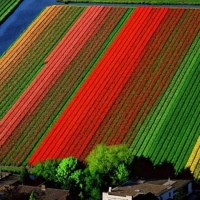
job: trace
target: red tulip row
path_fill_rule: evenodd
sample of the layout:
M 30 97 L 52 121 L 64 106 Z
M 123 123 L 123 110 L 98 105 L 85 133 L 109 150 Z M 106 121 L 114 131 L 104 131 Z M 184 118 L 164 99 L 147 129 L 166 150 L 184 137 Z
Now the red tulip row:
M 174 45 L 174 49 L 170 47 L 170 52 L 172 52 L 172 55 L 168 54 L 167 63 L 166 67 L 176 68 L 176 67 L 180 65 L 188 50 L 191 44 L 199 30 L 198 25 L 200 21 L 196 20 L 196 16 L 198 19 L 199 17 L 198 12 L 192 11 L 191 9 L 191 12 L 182 24 L 179 29 L 179 32 L 177 32 L 178 36 L 174 42 L 173 47 Z M 170 159 L 171 156 L 169 155 L 171 151 L 170 151 L 173 145 L 174 147 L 174 140 L 176 140 L 176 138 L 181 140 L 181 137 L 178 137 L 180 131 L 175 131 L 174 134 L 165 134 L 158 137 L 163 138 L 159 140 L 160 142 L 155 149 L 160 147 L 159 154 L 159 156 L 155 156 L 157 155 L 152 151 L 151 150 L 152 159 L 159 159 L 164 157 Z M 178 127 L 177 120 L 177 116 L 174 116 L 176 118 L 171 125 L 168 125 L 165 130 L 166 133 L 170 132 L 171 133 Z M 195 17 L 193 17 L 192 13 L 194 13 Z M 182 123 L 178 125 L 181 125 L 185 123 Z M 178 115 L 179 118 L 181 116 L 179 115 Z M 168 140 L 165 138 L 169 138 Z M 179 155 L 178 153 L 175 155 Z M 172 125 L 172 128 L 170 128 L 171 126 Z M 168 150 L 164 149 L 167 148 Z M 163 153 L 164 155 L 161 154 Z
M 26 148 L 22 146 L 18 157 L 15 162 L 20 162 L 24 160 L 24 155 L 32 149 L 46 129 L 42 127 L 46 127 L 51 126 L 53 117 L 54 116 L 58 115 L 63 106 L 65 106 L 66 102 L 71 96 L 76 89 L 80 85 L 84 78 L 89 72 L 92 68 L 95 62 L 98 57 L 98 52 L 102 52 L 103 48 L 100 47 L 104 44 L 113 28 L 114 28 L 127 9 L 120 9 L 112 8 L 107 15 L 105 19 L 105 23 L 100 26 L 100 29 L 97 34 L 90 38 L 83 48 L 82 48 L 73 61 L 68 67 L 53 87 L 49 93 L 40 104 L 31 117 L 32 119 L 38 126 L 34 127 L 30 124 L 28 122 L 32 123 L 30 118 L 27 122 L 28 127 L 32 127 L 29 134 L 30 136 L 29 140 L 31 140 L 31 135 L 35 142 L 31 145 Z M 35 137 L 30 133 L 34 133 Z M 27 138 L 27 135 L 24 136 Z M 35 113 L 37 113 L 35 117 Z M 35 118 L 38 120 L 34 120 Z
M 13 61 L 13 63 L 7 64 L 6 60 L 3 61 L 5 65 L 4 65 L 8 71 L 7 72 L 11 71 L 11 73 L 7 79 L 2 83 L 2 87 L 0 91 L 1 99 L 2 110 L 1 117 L 3 118 L 6 113 L 12 106 L 34 78 L 44 66 L 44 60 L 51 50 L 55 47 L 57 43 L 63 36 L 71 25 L 77 18 L 77 13 L 80 14 L 83 10 L 83 8 L 76 8 L 70 9 L 67 7 L 60 6 L 52 7 L 46 9 L 51 9 L 49 19 L 52 14 L 53 18 L 52 21 L 45 25 L 45 19 L 43 25 L 43 18 L 41 15 L 41 20 L 36 20 L 34 31 L 32 33 L 29 28 L 27 31 L 30 31 L 34 37 L 37 36 L 34 40 L 34 42 L 30 47 L 29 44 L 32 41 L 29 41 L 29 33 L 25 38 L 26 31 L 22 36 L 24 38 L 19 44 L 12 48 L 8 51 L 8 56 L 11 50 L 10 60 L 14 56 L 11 52 L 15 52 L 15 54 L 20 51 L 19 55 Z M 67 23 L 57 19 L 63 19 L 64 20 L 68 18 Z M 27 54 L 21 55 L 21 51 L 29 53 Z M 40 32 L 40 27 L 43 31 L 38 35 L 37 32 Z M 59 27 L 62 23 L 66 25 L 63 27 Z M 55 22 L 57 21 L 58 27 L 55 27 Z M 42 26 L 47 27 L 43 30 Z M 43 12 L 47 12 L 46 10 Z M 48 18 L 48 16 L 45 17 Z
M 41 153 L 40 151 L 41 156 L 42 154 L 42 152 L 45 152 L 46 152 L 46 148 L 43 148 L 43 146 L 39 151 L 41 150 L 42 151 Z M 50 138 L 49 142 L 48 140 L 46 141 L 50 143 L 48 144 L 51 144 L 51 140 L 54 138 L 50 137 L 48 138 Z M 48 148 L 48 145 L 45 146 Z M 47 135 L 47 136 L 48 137 L 50 134 Z M 32 158 L 33 160 L 33 157 Z
M 3 134 L 0 137 L 0 145 L 2 145 L 21 121 L 27 114 L 27 113 L 31 114 L 33 110 L 37 107 L 39 103 L 44 97 L 52 86 L 63 72 L 65 68 L 60 68 L 59 63 L 55 62 L 55 60 L 50 61 L 42 70 L 39 75 L 38 75 L 19 99 L 3 118 L 2 123 L 3 124 L 0 128 L 0 132 Z M 88 19 L 83 21 L 86 23 L 78 23 L 79 25 L 71 29 L 70 30 L 67 35 L 70 35 L 66 39 L 67 41 L 65 45 L 69 47 L 68 49 L 63 49 L 63 52 L 65 52 L 68 58 L 68 64 L 72 61 L 74 57 L 82 47 L 92 34 L 92 28 L 96 29 L 97 28 L 94 22 L 95 18 L 100 14 L 102 8 L 91 10 L 94 8 L 88 8 L 82 16 Z M 80 38 L 84 33 L 87 37 Z M 91 29 L 89 28 L 92 21 L 93 23 Z M 77 32 L 77 35 L 73 34 Z M 93 18 L 90 17 L 93 16 Z
M 199 30 L 198 25 L 198 20 L 195 19 L 200 17 L 200 16 L 197 15 L 196 14 L 194 18 L 191 14 L 191 16 L 188 20 L 188 26 L 181 29 L 183 32 L 179 33 L 181 35 L 181 39 L 177 41 L 178 45 L 174 53 L 179 59 L 181 61 L 180 57 L 185 55 L 195 37 Z M 183 126 L 182 125 L 186 123 L 186 122 L 179 121 L 180 118 L 184 119 L 184 117 L 180 114 L 174 118 L 176 118 L 176 122 L 174 119 L 172 127 L 170 131 L 172 133 L 174 133 L 170 139 L 169 137 L 168 143 L 164 145 L 169 149 L 171 149 L 173 146 L 180 145 L 181 140 L 182 141 L 186 141 L 183 139 L 185 138 L 183 133 L 181 138 L 180 136 L 180 132 L 184 133 L 183 132 L 183 131 L 177 129 L 181 127 L 183 128 Z M 174 151 L 166 151 L 162 152 L 164 157 L 168 157 L 171 160 L 172 157 L 176 157 L 178 160 L 177 156 L 180 155 L 180 152 L 182 148 L 179 148 L 179 150 L 176 154 L 172 153 Z M 174 58 L 175 59 L 171 58 L 174 62 L 170 65 L 173 66 L 176 59 Z M 180 63 L 175 63 L 175 65 L 180 65 Z M 180 53 L 181 49 L 182 51 L 181 56 Z M 189 119 L 187 119 L 187 123 L 188 121 L 189 123 Z M 166 143 L 165 140 L 162 142 Z M 184 109 L 182 108 L 181 108 L 182 110 Z M 183 97 L 182 100 L 184 99 Z M 189 104 L 188 107 L 189 109 Z M 162 148 L 163 150 L 163 145 Z
M 103 113 L 103 109 L 107 109 L 110 107 L 105 105 L 104 101 L 100 100 L 102 101 L 96 106 L 94 105 L 93 104 L 92 109 L 95 108 L 95 112 L 91 111 L 90 110 L 91 114 L 81 121 L 81 125 L 79 129 L 76 131 L 86 133 L 88 132 L 89 133 L 88 137 L 86 134 L 85 143 L 86 143 L 85 145 L 81 145 L 82 150 L 79 149 L 77 156 L 80 157 L 81 152 L 86 148 L 83 147 L 87 146 L 88 141 L 90 141 L 95 133 L 96 128 L 97 128 L 99 123 L 101 123 L 102 122 L 98 119 L 100 118 L 101 120 L 105 118 L 103 116 L 101 119 L 101 113 L 105 114 Z M 78 146 L 79 142 L 76 138 L 75 142 L 72 143 L 73 145 L 74 146 L 69 145 L 73 148 L 74 147 L 76 147 L 77 150 L 78 149 L 77 144 Z M 116 76 L 120 76 L 120 72 L 122 74 L 120 78 L 124 76 L 126 78 L 128 77 L 124 75 L 122 71 L 119 71 L 118 75 L 116 71 Z M 108 96 L 103 95 L 104 100 L 105 99 L 109 98 L 109 94 L 106 90 L 106 92 Z M 129 42 L 129 49 L 126 50 L 129 51 L 131 50 L 130 46 L 131 46 Z M 137 32 L 137 34 L 133 36 L 136 37 L 139 35 L 139 32 Z M 70 152 L 73 152 L 73 149 L 69 149 Z M 112 99 L 109 103 L 112 105 Z M 88 120 L 91 120 L 91 123 L 88 123 Z M 115 80 L 114 76 L 112 76 L 112 79 Z M 126 55 L 126 51 L 124 51 L 124 55 Z M 110 58 L 107 58 L 107 60 L 110 60 Z M 69 144 L 66 144 L 66 148 L 68 145 Z M 125 62 L 125 60 L 123 64 L 127 63 Z M 115 46 L 113 48 L 117 49 L 115 47 Z M 98 91 L 100 90 L 98 89 L 97 89 Z M 69 142 L 71 143 L 71 140 Z M 115 59 L 114 61 L 116 62 Z M 98 84 L 97 87 L 99 86 Z M 121 84 L 120 87 L 122 86 Z M 97 97 L 100 98 L 102 97 Z M 97 114 L 98 112 L 98 116 Z M 92 133 L 93 131 L 93 135 Z M 114 86 L 114 83 L 113 84 Z M 100 86 L 101 88 L 101 85 Z M 95 88 L 96 90 L 96 87 Z M 117 95 L 116 96 L 117 98 Z
M 104 7 L 98 16 L 98 24 L 94 21 L 95 26 L 93 27 L 94 32 L 92 33 L 92 30 L 88 30 L 93 34 L 87 41 L 84 46 L 78 53 L 73 60 L 60 77 L 54 86 L 50 90 L 37 107 L 33 110 L 31 110 L 32 114 L 24 117 L 19 125 L 13 130 L 12 135 L 9 139 L 11 138 L 14 145 L 9 151 L 5 160 L 4 158 L 5 163 L 12 163 L 19 164 L 23 162 L 25 158 L 30 152 L 46 129 L 53 123 L 53 116 L 56 117 L 68 99 L 73 93 L 76 89 L 80 83 L 89 72 L 96 61 L 106 46 L 105 42 L 110 34 L 111 31 L 114 30 L 119 21 L 123 16 L 127 10 L 127 8 L 112 8 L 110 7 L 106 8 Z M 60 68 L 67 67 L 59 65 Z M 95 30 L 96 24 L 98 26 Z M 18 150 L 16 152 L 16 145 Z M 50 62 L 46 65 L 50 65 Z M 110 41 L 108 39 L 107 43 Z M 60 86 L 60 91 L 58 90 Z M 90 19 L 86 17 L 88 20 Z
M 36 40 L 35 44 L 31 46 L 31 48 L 27 46 L 27 51 L 29 51 L 29 55 L 23 58 L 25 63 L 23 67 L 23 64 L 15 76 L 16 77 L 20 72 L 21 68 L 26 68 L 27 73 L 22 75 L 25 76 L 20 78 L 23 80 L 18 80 L 19 82 L 21 81 L 28 86 L 29 83 L 32 77 L 36 73 L 35 68 L 39 67 L 43 68 L 44 64 L 44 60 L 47 55 L 62 37 L 76 19 L 84 9 L 80 7 L 73 7 L 70 9 L 64 6 L 57 6 L 53 9 L 58 9 L 59 13 L 57 12 L 51 12 L 54 18 L 45 30 L 40 34 Z M 26 119 L 32 116 L 27 114 L 20 123 L 14 130 L 10 136 L 9 139 L 3 147 L 0 147 L 5 154 L 8 159 L 10 159 L 10 154 L 11 156 L 15 155 L 15 145 L 19 146 L 25 144 L 18 138 L 26 129 L 26 134 L 30 132 L 30 127 L 27 128 Z M 11 81 L 8 86 L 17 87 L 19 91 L 20 86 L 18 87 L 18 83 Z M 38 29 L 42 26 L 40 19 L 43 21 L 43 15 L 41 15 L 41 18 L 38 18 L 37 21 L 40 25 Z M 24 40 L 24 43 L 26 43 L 26 37 L 23 36 Z M 17 53 L 18 49 L 16 46 L 15 50 Z M 29 121 L 28 125 L 33 123 Z M 34 23 L 36 27 L 39 25 Z M 29 35 L 27 39 L 29 42 Z M 13 91 L 15 92 L 18 90 L 16 89 Z M 23 34 L 27 35 L 26 32 Z M 46 9 L 51 9 L 50 7 Z M 26 44 L 24 48 L 26 49 Z M 63 26 L 64 23 L 64 28 Z
M 133 57 L 137 58 L 143 50 L 152 35 L 166 13 L 168 9 L 161 9 L 158 13 L 156 9 L 149 7 L 148 9 L 138 8 L 136 10 L 114 41 L 104 56 L 97 65 L 94 70 L 82 86 L 76 95 L 72 100 L 64 112 L 61 116 L 30 160 L 30 163 L 34 164 L 39 160 L 43 160 L 52 157 L 56 158 L 61 157 L 65 157 L 71 154 L 79 158 L 83 152 L 115 100 L 119 95 L 127 81 L 129 80 L 130 76 L 135 69 L 131 64 Z M 147 38 L 145 37 L 138 41 L 139 35 L 145 27 L 145 20 L 149 15 L 155 18 L 156 24 L 147 26 L 145 30 L 149 33 Z M 56 151 L 52 151 L 52 147 L 58 150 Z M 138 44 L 138 46 L 133 47 L 134 44 Z M 45 154 L 40 154 L 42 150 Z M 84 139 L 84 142 L 80 141 Z M 51 145 L 53 141 L 54 145 Z
M 173 54 L 174 49 L 178 50 L 176 47 L 179 42 L 177 42 L 177 36 L 179 33 L 179 29 L 184 28 L 179 25 L 184 24 L 183 18 L 184 19 L 185 17 L 183 16 L 187 16 L 187 9 L 185 12 L 181 14 L 181 10 L 179 14 L 180 15 L 174 15 L 175 19 L 175 24 L 168 27 L 173 27 L 172 31 L 169 38 L 168 37 L 166 43 L 162 49 L 162 51 L 159 56 L 161 61 L 159 65 L 161 65 L 166 70 L 168 75 L 167 75 L 165 79 L 163 79 L 163 83 L 164 85 L 166 81 L 169 83 L 175 72 L 174 70 L 176 70 L 179 66 L 181 59 L 174 52 Z M 143 133 L 140 137 L 136 137 L 133 142 L 136 147 L 138 150 L 137 154 L 140 155 L 144 154 L 149 153 L 149 150 L 147 150 L 147 144 L 151 146 L 154 145 L 153 142 L 154 140 L 152 139 L 154 134 L 152 128 L 152 133 L 151 133 L 147 131 L 143 131 Z M 146 123 L 146 128 L 149 127 L 153 127 L 154 125 L 154 121 L 155 119 L 150 120 L 147 125 Z M 179 48 L 179 54 L 182 52 L 182 48 L 181 51 Z M 166 28 L 166 34 L 168 31 L 166 26 Z M 175 64 L 175 62 L 179 62 L 179 64 Z M 163 86 L 159 88 L 163 90 Z M 149 144 L 149 140 L 153 144 Z M 142 129 L 145 129 L 144 125 Z M 166 89 L 166 85 L 164 88 Z M 177 22 L 178 19 L 178 24 Z
M 123 142 L 127 143 L 133 140 L 135 134 L 126 135 L 130 130 L 131 126 L 136 126 L 140 118 L 143 114 L 147 115 L 147 110 L 145 114 L 145 109 L 153 106 L 147 104 L 150 100 L 154 101 L 158 98 L 150 98 L 156 92 L 152 89 L 158 87 L 156 86 L 159 82 L 156 76 L 158 76 L 158 70 L 155 70 L 153 66 L 158 55 L 170 32 L 166 32 L 166 30 L 163 23 L 157 28 L 155 33 L 145 48 L 146 52 L 142 56 L 135 64 L 139 65 L 124 89 L 126 94 L 121 93 L 121 97 L 120 103 L 117 110 L 113 116 L 117 115 L 117 111 L 122 113 L 121 119 L 115 124 L 111 126 L 118 128 L 112 131 L 115 136 L 116 143 L 124 141 Z M 164 22 L 165 20 L 171 18 L 167 15 L 173 10 L 169 10 L 162 22 Z M 120 132 L 126 132 L 125 138 Z M 159 31 L 160 26 L 164 29 Z M 108 140 L 108 144 L 113 142 L 109 141 Z M 120 141 L 117 141 L 117 138 L 120 139 Z M 135 92 L 131 94 L 131 91 Z M 163 33 L 167 33 L 166 35 Z M 162 72 L 161 68 L 160 72 Z M 154 81 L 156 81 L 154 85 Z M 118 125 L 119 127 L 115 126 Z M 145 86 L 148 85 L 148 87 Z
M 133 110 L 136 103 L 138 105 L 137 101 L 141 101 L 140 95 L 141 89 L 140 85 L 143 80 L 145 81 L 145 77 L 149 77 L 148 73 L 152 75 L 151 69 L 151 67 L 147 67 L 147 65 L 151 66 L 151 62 L 154 63 L 156 56 L 159 52 L 159 48 L 161 49 L 164 42 L 165 41 L 163 37 L 164 33 L 166 33 L 166 29 L 163 22 L 169 18 L 169 14 L 173 15 L 174 14 L 173 10 L 169 10 L 163 19 L 160 25 L 156 30 L 140 56 L 136 62 L 134 59 L 133 65 L 136 65 L 137 67 L 131 76 L 131 77 L 116 100 L 98 129 L 95 134 L 100 136 L 98 137 L 94 137 L 89 143 L 105 143 L 109 145 L 122 143 L 122 141 L 129 137 L 127 128 L 137 122 L 138 119 L 143 113 L 141 109 L 145 104 L 137 107 Z M 131 113 L 129 117 L 130 112 L 133 112 L 139 108 L 139 112 L 136 114 Z M 153 25 L 151 21 L 147 21 L 148 26 Z M 84 151 L 88 153 L 88 148 Z M 162 27 L 162 30 L 159 30 L 159 27 Z M 134 137 L 132 132 L 131 138 Z M 130 141 L 127 139 L 126 144 Z M 168 22 L 169 24 L 170 18 Z M 167 32 L 169 34 L 171 32 Z M 131 118 L 131 124 L 130 120 Z

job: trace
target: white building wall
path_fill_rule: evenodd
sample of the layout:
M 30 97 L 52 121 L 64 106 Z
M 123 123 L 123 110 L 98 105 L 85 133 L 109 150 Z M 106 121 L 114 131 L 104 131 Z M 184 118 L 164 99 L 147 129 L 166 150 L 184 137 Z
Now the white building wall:
M 107 193 L 103 192 L 102 196 L 102 200 L 132 200 L 132 196 L 124 196 L 126 197 L 120 196 L 110 195 Z

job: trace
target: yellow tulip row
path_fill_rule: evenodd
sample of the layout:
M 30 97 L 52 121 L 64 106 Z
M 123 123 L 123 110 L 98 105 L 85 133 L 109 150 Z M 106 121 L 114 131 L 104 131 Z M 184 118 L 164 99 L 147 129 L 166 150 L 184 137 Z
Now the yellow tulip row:
M 186 168 L 190 167 L 192 173 L 194 173 L 195 170 L 200 160 L 200 135 L 196 143 L 190 156 L 185 167 Z

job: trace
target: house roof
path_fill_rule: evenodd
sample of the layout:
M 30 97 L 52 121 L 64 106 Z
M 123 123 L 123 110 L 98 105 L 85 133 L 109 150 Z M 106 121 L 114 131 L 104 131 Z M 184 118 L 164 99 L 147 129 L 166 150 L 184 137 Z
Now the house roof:
M 44 190 L 43 191 L 40 187 L 26 186 L 19 186 L 19 192 L 22 193 L 31 193 L 33 190 L 33 192 L 38 194 L 43 197 L 41 198 L 44 200 L 65 200 L 67 195 L 69 194 L 69 191 L 68 190 L 64 190 L 52 188 L 47 188 Z
M 167 185 L 171 185 L 173 187 L 174 191 L 178 190 L 178 189 L 183 187 L 192 181 L 190 180 L 170 180 L 162 179 L 160 180 L 146 181 L 148 183 L 158 185 L 165 185 L 163 184 Z
M 108 194 L 122 196 L 133 196 L 133 197 L 138 195 L 141 194 L 151 193 L 157 196 L 164 193 L 172 188 L 171 186 L 162 185 L 158 185 L 147 183 L 140 183 L 142 184 L 138 184 L 129 186 L 120 186 L 115 188 Z
M 13 175 L 6 173 L 4 173 L 3 175 L 4 179 L 3 177 L 0 181 L 0 188 L 3 188 L 5 186 L 11 185 L 15 183 L 19 180 L 19 175 L 15 174 L 11 174 Z
M 182 180 L 160 179 L 162 180 L 158 180 L 144 181 L 146 180 L 138 181 L 129 181 L 122 185 L 113 189 L 112 190 L 112 191 L 108 193 L 112 195 L 123 196 L 131 196 L 135 197 L 140 195 L 143 194 L 151 193 L 155 195 L 156 196 L 158 196 L 164 193 L 169 190 L 173 189 L 175 191 L 191 182 L 191 180 Z

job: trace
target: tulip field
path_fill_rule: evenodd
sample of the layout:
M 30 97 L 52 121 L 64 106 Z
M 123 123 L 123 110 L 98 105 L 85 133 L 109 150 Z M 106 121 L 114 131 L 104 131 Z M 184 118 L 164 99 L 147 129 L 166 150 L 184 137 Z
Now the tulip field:
M 10 1 L 6 0 L 0 0 L 0 25 L 6 17 L 11 13 L 9 12 L 12 12 L 15 7 L 22 1 L 20 0 L 8 0 Z
M 30 25 L 27 29 L 0 59 L 0 146 L 1 150 L 0 161 L 2 165 L 22 166 L 26 164 L 35 165 L 37 162 L 52 158 L 64 158 L 72 155 L 83 161 L 95 146 L 102 143 L 107 145 L 126 144 L 131 150 L 133 155 L 149 158 L 155 165 L 167 161 L 173 164 L 177 173 L 185 168 L 189 168 L 196 178 L 200 179 L 200 58 L 200 9 L 173 8 L 163 7 L 140 7 L 82 6 L 64 6 L 56 5 L 47 7 Z

